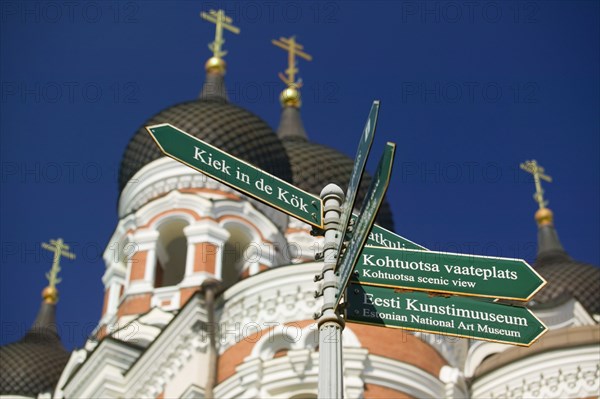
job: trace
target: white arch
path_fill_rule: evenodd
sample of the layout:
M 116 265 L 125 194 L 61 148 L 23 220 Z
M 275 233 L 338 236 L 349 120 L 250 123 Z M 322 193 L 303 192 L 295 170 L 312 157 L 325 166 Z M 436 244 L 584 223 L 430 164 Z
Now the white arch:
M 258 358 L 265 360 L 271 359 L 277 351 L 284 349 L 291 350 L 310 349 L 312 350 L 318 346 L 318 328 L 316 323 L 312 323 L 304 328 L 300 328 L 292 323 L 285 325 L 277 325 L 270 331 L 262 335 L 260 340 L 255 344 L 251 353 L 245 360 L 246 361 Z M 350 345 L 346 346 L 354 346 L 358 342 L 354 333 L 350 333 L 349 337 Z
M 302 339 L 298 344 L 298 348 L 306 348 L 315 349 L 319 344 L 318 327 L 316 322 L 303 329 Z
M 135 212 L 135 222 L 136 226 L 141 226 L 146 225 L 155 217 L 161 213 L 175 209 L 183 209 L 191 211 L 202 217 L 207 216 L 211 216 L 212 204 L 210 200 L 194 194 L 182 193 L 178 191 L 172 191 L 163 197 L 158 198 L 149 202 Z M 188 212 L 180 212 L 188 214 L 191 217 Z
M 183 221 L 188 225 L 193 224 L 195 220 L 193 216 L 186 212 L 179 210 L 175 210 L 174 212 L 162 215 L 154 221 L 149 227 L 149 229 L 158 231 L 160 229 L 164 226 L 172 222 L 179 221 Z
M 474 375 L 477 368 L 487 357 L 504 351 L 510 348 L 511 346 L 504 344 L 489 342 L 476 342 L 469 349 L 464 369 L 464 373 L 467 378 L 471 377 Z
M 238 217 L 241 215 L 233 214 L 222 215 L 225 216 L 237 216 L 234 218 L 225 218 L 220 221 L 219 226 L 229 231 L 233 228 L 239 229 L 248 236 L 248 242 L 262 242 L 262 239 L 260 233 L 254 225 L 246 220 Z
M 255 344 L 251 353 L 245 360 L 250 360 L 255 358 L 259 358 L 262 360 L 267 360 L 272 358 L 277 351 L 284 349 L 291 350 L 294 343 L 297 338 L 290 334 L 288 326 L 278 325 L 268 333 L 263 335 L 259 341 Z
M 216 218 L 221 218 L 230 215 L 234 215 L 252 221 L 253 227 L 254 228 L 261 232 L 265 239 L 271 241 L 277 240 L 282 234 L 272 220 L 267 217 L 253 206 L 250 202 L 225 199 L 214 201 L 214 206 L 213 211 Z

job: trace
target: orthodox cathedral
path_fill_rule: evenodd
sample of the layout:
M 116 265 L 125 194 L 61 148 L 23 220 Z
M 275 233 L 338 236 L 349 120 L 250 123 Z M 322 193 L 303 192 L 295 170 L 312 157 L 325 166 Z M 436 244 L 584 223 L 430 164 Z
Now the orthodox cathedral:
M 331 148 L 311 141 L 303 126 L 295 56 L 311 60 L 294 38 L 283 38 L 274 44 L 287 50 L 290 59 L 281 96 L 281 118 L 276 132 L 258 116 L 228 101 L 226 89 L 226 65 L 221 47 L 224 30 L 235 33 L 239 31 L 221 11 L 202 14 L 217 27 L 212 56 L 207 62 L 205 83 L 197 99 L 173 105 L 144 121 L 127 146 L 120 165 L 118 214 L 111 242 L 120 242 L 123 253 L 116 258 L 108 248 L 105 253 L 104 302 L 97 328 L 82 348 L 69 353 L 62 345 L 55 326 L 58 293 L 53 282 L 43 291 L 43 301 L 33 326 L 20 341 L 0 347 L 0 398 L 317 398 L 319 373 L 319 333 L 314 316 L 321 308 L 322 297 L 315 297 L 314 275 L 319 274 L 324 261 L 314 258 L 323 248 L 323 237 L 311 235 L 311 226 L 252 199 L 163 155 L 144 127 L 167 122 L 316 196 L 328 183 L 335 183 L 345 190 L 353 167 L 353 160 Z M 344 398 L 598 398 L 600 387 L 600 315 L 599 268 L 573 260 L 560 243 L 551 213 L 541 197 L 535 217 L 538 227 L 538 252 L 534 267 L 549 283 L 526 305 L 550 330 L 529 348 L 350 323 L 342 330 Z M 379 225 L 393 231 L 391 207 L 384 202 L 376 220 Z M 55 265 L 69 249 L 60 239 L 47 248 L 55 252 Z M 363 202 L 370 179 L 367 175 L 360 187 L 357 204 Z

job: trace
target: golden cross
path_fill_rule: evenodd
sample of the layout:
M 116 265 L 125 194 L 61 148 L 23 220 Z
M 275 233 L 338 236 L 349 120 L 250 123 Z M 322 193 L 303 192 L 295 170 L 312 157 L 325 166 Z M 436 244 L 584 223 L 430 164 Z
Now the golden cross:
M 228 52 L 222 50 L 222 45 L 226 42 L 223 38 L 223 29 L 226 29 L 238 35 L 241 30 L 237 27 L 231 25 L 232 19 L 226 16 L 224 10 L 210 10 L 209 13 L 201 12 L 201 17 L 206 20 L 215 24 L 216 25 L 215 40 L 207 46 L 213 53 L 214 57 L 221 58 L 225 56 Z
M 539 165 L 535 160 L 531 160 L 520 164 L 521 169 L 533 175 L 536 189 L 536 193 L 533 195 L 534 199 L 539 205 L 539 209 L 543 209 L 548 205 L 548 201 L 545 201 L 543 197 L 544 192 L 541 185 L 541 180 L 544 180 L 548 182 L 552 182 L 552 178 L 544 173 L 545 172 L 544 168 Z
M 295 57 L 298 56 L 308 61 L 312 61 L 312 56 L 303 51 L 303 46 L 297 43 L 294 35 L 289 38 L 282 37 L 278 40 L 273 39 L 272 44 L 288 52 L 288 67 L 285 72 L 288 75 L 286 76 L 280 72 L 278 75 L 282 81 L 288 85 L 294 85 L 298 88 L 301 87 L 301 82 L 295 82 L 295 74 L 298 73 L 297 64 Z
M 49 281 L 49 285 L 51 288 L 55 288 L 57 284 L 61 282 L 61 278 L 58 278 L 58 274 L 61 269 L 59 264 L 61 256 L 65 257 L 69 259 L 75 259 L 75 255 L 69 251 L 70 247 L 63 242 L 62 238 L 58 238 L 57 240 L 50 239 L 50 244 L 46 243 L 41 243 L 41 247 L 54 253 L 53 265 L 50 272 L 46 273 L 46 277 Z

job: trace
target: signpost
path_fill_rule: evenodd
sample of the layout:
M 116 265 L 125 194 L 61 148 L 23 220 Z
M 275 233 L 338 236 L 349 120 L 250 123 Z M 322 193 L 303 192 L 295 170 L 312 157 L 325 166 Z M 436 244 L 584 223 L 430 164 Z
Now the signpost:
M 527 301 L 547 283 L 525 260 L 418 250 L 394 249 L 375 247 L 364 247 L 352 278 L 353 280 L 362 284 L 466 295 Z
M 389 183 L 395 150 L 395 144 L 388 142 L 381 158 L 359 214 L 358 221 L 355 225 L 346 252 L 335 271 L 339 275 L 334 309 L 337 309 L 350 276 L 367 239 L 375 220 L 376 215 L 380 207 Z
M 338 241 L 338 248 L 340 248 L 345 238 L 345 236 L 351 216 L 353 216 L 352 211 L 355 205 L 356 198 L 361 180 L 363 175 L 370 149 L 372 145 L 376 126 L 380 103 L 376 99 L 373 103 L 361 137 L 355 158 L 353 169 L 350 178 L 344 202 L 342 206 L 342 213 L 340 217 L 340 225 Z
M 414 242 L 391 231 L 377 225 L 373 225 L 365 243 L 366 246 L 373 246 L 384 247 L 394 249 L 412 249 L 426 251 L 428 249 Z M 357 216 L 352 213 L 352 220 L 356 223 Z
M 159 124 L 146 128 L 164 154 L 231 187 L 318 228 L 323 228 L 323 208 L 321 199 L 282 180 L 191 135 L 169 124 Z
M 453 296 L 447 297 L 433 296 L 420 292 L 398 292 L 389 288 L 350 284 L 347 295 L 348 306 L 346 313 L 347 321 L 438 334 L 498 342 L 523 346 L 529 346 L 545 333 L 547 328 L 533 313 L 526 308 L 479 301 L 473 299 Z
M 324 280 L 316 294 L 324 298 L 321 312 L 318 316 L 320 355 L 319 396 L 341 397 L 343 390 L 342 353 L 341 333 L 344 323 L 340 314 L 340 300 L 346 291 L 346 321 L 526 346 L 531 344 L 547 331 L 547 327 L 526 308 L 493 303 L 490 298 L 500 298 L 527 301 L 546 284 L 545 280 L 523 260 L 437 252 L 431 251 L 386 229 L 373 225 L 388 186 L 395 152 L 395 144 L 387 143 L 358 216 L 351 214 L 373 139 L 380 102 L 374 101 L 359 144 L 345 202 L 343 190 L 333 184 L 325 187 L 320 198 L 300 189 L 169 124 L 159 124 L 146 128 L 164 154 L 233 188 L 318 228 L 324 234 L 323 267 L 321 274 L 314 277 L 316 281 Z M 346 236 L 350 219 L 354 220 L 345 253 L 340 254 L 342 244 Z M 479 300 L 451 295 L 483 297 Z M 346 289 L 351 278 L 354 282 Z

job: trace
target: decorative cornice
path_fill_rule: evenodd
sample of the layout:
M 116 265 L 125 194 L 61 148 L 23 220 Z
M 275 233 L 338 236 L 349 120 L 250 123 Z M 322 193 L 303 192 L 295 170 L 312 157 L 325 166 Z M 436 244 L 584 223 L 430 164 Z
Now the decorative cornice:
M 418 338 L 431 346 L 437 350 L 450 365 L 461 368 L 467 358 L 467 355 L 469 347 L 469 341 L 466 339 L 448 336 L 424 333 L 420 332 L 407 332 L 413 334 Z
M 85 361 L 80 367 L 76 369 L 70 379 L 63 388 L 64 396 L 68 398 L 75 397 L 101 397 L 100 393 L 104 391 L 109 383 L 114 388 L 122 385 L 123 376 L 122 375 L 137 358 L 141 352 L 141 348 L 137 348 L 132 346 L 121 343 L 113 339 L 104 339 L 89 357 Z
M 139 209 L 151 201 L 173 191 L 194 188 L 205 189 L 213 194 L 207 194 L 207 198 L 223 198 L 228 194 L 233 194 L 248 201 L 263 213 L 278 227 L 280 231 L 285 231 L 288 221 L 288 216 L 267 205 L 251 199 L 209 177 L 167 157 L 162 157 L 146 165 L 136 173 L 122 191 L 118 208 L 119 218 L 123 218 Z
M 318 263 L 307 263 L 307 264 L 287 266 L 271 269 L 241 281 L 231 287 L 221 295 L 219 304 L 221 308 L 220 322 L 222 326 L 223 336 L 218 338 L 220 345 L 219 352 L 223 353 L 226 349 L 243 339 L 243 326 L 251 324 L 266 329 L 270 326 L 282 325 L 289 322 L 311 319 L 318 308 L 318 300 L 314 298 L 314 287 L 313 276 L 323 267 Z M 240 334 L 231 334 L 235 330 Z M 254 327 L 251 332 L 256 332 Z
M 121 284 L 125 284 L 124 283 L 126 276 L 126 269 L 123 264 L 115 263 L 111 263 L 107 268 L 105 272 L 102 277 L 102 281 L 105 287 L 108 287 L 111 281 Z
M 155 397 L 164 389 L 164 385 L 173 378 L 176 373 L 191 357 L 194 351 L 206 351 L 208 344 L 206 333 L 201 333 L 198 328 L 202 329 L 201 325 L 206 322 L 206 313 L 198 296 L 192 298 L 175 319 L 165 328 L 161 334 L 143 354 L 140 358 L 126 373 L 126 397 Z
M 545 352 L 517 361 L 510 363 L 499 369 L 489 373 L 473 382 L 471 397 L 506 398 L 538 397 L 571 398 L 596 397 L 600 388 L 600 365 L 598 361 L 598 345 L 594 344 L 582 347 Z
M 582 325 L 595 325 L 596 323 L 594 319 L 576 299 L 569 297 L 564 302 L 555 304 L 555 306 L 541 309 L 540 308 L 534 309 L 535 315 L 542 320 L 547 327 L 552 331 L 553 330 Z
M 159 236 L 159 232 L 155 230 L 143 229 L 145 230 L 139 230 L 133 233 L 131 236 L 130 242 L 136 245 L 135 252 L 142 251 L 146 251 L 154 248 L 157 240 Z
M 136 339 L 146 338 L 147 344 L 152 342 L 147 349 L 113 338 L 105 338 L 94 351 L 85 358 L 86 353 L 77 352 L 77 358 L 73 355 L 70 361 L 71 367 L 68 374 L 74 373 L 73 377 L 64 373 L 60 381 L 68 381 L 63 389 L 65 397 L 154 397 L 160 393 L 165 385 L 190 358 L 194 351 L 205 351 L 208 345 L 206 334 L 200 333 L 206 320 L 201 298 L 195 296 L 179 314 L 176 320 L 169 322 L 174 315 L 155 309 L 131 322 L 146 330 L 138 329 L 136 334 L 127 337 L 130 342 Z M 162 328 L 162 333 L 158 334 Z
M 364 381 L 366 383 L 384 386 L 407 394 L 411 397 L 420 398 L 441 398 L 445 397 L 445 385 L 442 381 L 423 370 L 412 365 L 400 361 L 377 355 L 369 354 L 367 363 L 365 368 Z M 465 392 L 463 397 L 469 396 Z
M 312 352 L 305 349 L 290 349 L 285 356 L 266 360 L 259 358 L 248 359 L 236 368 L 236 373 L 224 381 L 215 388 L 215 395 L 222 398 L 245 397 L 278 397 L 285 393 L 286 397 L 302 394 L 316 394 L 318 375 L 318 352 Z M 406 393 L 412 397 L 445 397 L 447 384 L 415 366 L 391 359 L 370 354 L 363 348 L 352 348 L 344 347 L 345 392 L 347 397 L 363 397 L 365 383 L 383 386 L 397 391 Z M 457 381 L 457 390 L 462 398 L 468 396 L 464 389 L 464 385 Z
M 540 339 L 531 349 L 535 349 L 548 338 L 556 334 L 568 334 L 570 328 L 581 326 L 597 326 L 596 322 L 583 307 L 579 302 L 572 298 L 570 298 L 554 307 L 534 311 L 535 315 L 543 321 L 549 329 L 549 333 Z M 468 378 L 473 377 L 483 360 L 492 355 L 515 349 L 514 346 L 484 341 L 471 341 L 468 352 L 463 364 L 464 373 Z
M 197 222 L 193 224 L 189 225 L 184 228 L 184 232 L 187 238 L 188 244 L 192 244 L 208 242 L 212 243 L 216 245 L 221 245 L 229 238 L 230 234 L 227 230 L 220 226 L 217 222 L 209 220 L 204 220 L 201 222 Z
M 600 344 L 600 330 L 596 324 L 591 326 L 582 326 L 564 329 L 550 331 L 545 335 L 533 346 L 528 348 L 518 347 L 512 347 L 501 353 L 487 359 L 478 367 L 474 378 L 480 378 L 486 374 L 528 357 L 535 356 L 545 352 L 565 350 L 571 348 L 575 348 L 590 345 L 596 345 Z

